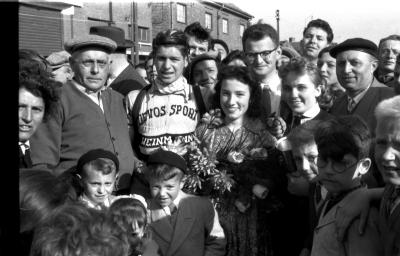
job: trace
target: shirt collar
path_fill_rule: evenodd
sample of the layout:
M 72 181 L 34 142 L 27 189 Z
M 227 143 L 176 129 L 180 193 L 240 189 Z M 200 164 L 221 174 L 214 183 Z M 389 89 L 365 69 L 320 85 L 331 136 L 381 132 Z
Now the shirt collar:
M 316 117 L 319 113 L 320 112 L 320 108 L 318 103 L 315 104 L 308 110 L 302 114 L 302 117 L 306 119 L 312 119 Z
M 104 86 L 99 90 L 96 92 L 93 91 L 88 89 L 81 85 L 77 82 L 74 80 L 72 80 L 73 85 L 80 91 L 83 93 L 87 95 L 97 94 L 98 92 L 106 90 L 107 88 Z
M 277 71 L 276 70 L 270 78 L 267 84 L 262 82 L 260 83 L 263 87 L 265 86 L 271 90 L 273 92 L 280 92 L 281 90 L 281 80 L 279 76 Z
M 176 207 L 177 210 L 179 208 L 179 204 L 182 198 L 183 194 L 184 193 L 180 190 L 178 193 L 177 197 L 173 200 L 173 202 Z M 169 215 L 171 215 L 170 209 L 169 206 L 166 206 L 162 209 Z
M 30 143 L 28 139 L 27 141 L 23 142 L 19 142 L 19 145 L 21 150 L 24 155 L 26 151 L 26 150 L 30 148 Z
M 374 80 L 373 80 L 371 84 L 365 89 L 354 97 L 353 98 L 347 95 L 347 99 L 348 101 L 352 100 L 354 101 L 356 105 L 360 102 L 363 97 L 367 92 Z
M 151 91 L 153 94 L 166 95 L 174 94 L 175 95 L 181 95 L 186 99 L 184 100 L 189 100 L 190 93 L 191 91 L 191 87 L 187 82 L 186 78 L 182 76 L 177 79 L 177 80 L 170 84 L 166 86 L 159 80 L 157 79 L 155 80 L 155 84 L 156 85 L 152 86 Z

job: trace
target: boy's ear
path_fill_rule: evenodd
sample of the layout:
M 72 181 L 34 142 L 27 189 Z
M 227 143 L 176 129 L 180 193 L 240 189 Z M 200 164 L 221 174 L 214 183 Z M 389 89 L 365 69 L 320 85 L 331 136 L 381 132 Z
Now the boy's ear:
M 184 186 L 183 177 L 180 182 L 180 189 L 182 190 Z
M 358 176 L 363 175 L 367 173 L 371 165 L 371 159 L 369 158 L 364 158 L 359 161 L 355 175 Z

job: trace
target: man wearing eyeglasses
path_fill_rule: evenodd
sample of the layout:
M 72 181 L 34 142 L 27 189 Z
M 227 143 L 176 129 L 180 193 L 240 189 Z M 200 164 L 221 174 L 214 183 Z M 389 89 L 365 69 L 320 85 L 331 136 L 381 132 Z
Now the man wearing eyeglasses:
M 119 193 L 128 188 L 131 174 L 134 167 L 134 155 L 129 137 L 126 113 L 123 104 L 123 96 L 117 92 L 104 86 L 108 76 L 110 61 L 109 54 L 115 50 L 117 46 L 115 42 L 108 38 L 95 35 L 86 35 L 66 42 L 64 46 L 66 51 L 71 54 L 69 62 L 75 76 L 61 88 L 60 102 L 54 115 L 45 123 L 38 128 L 31 141 L 32 159 L 34 167 L 48 168 L 58 175 L 76 165 L 77 159 L 89 150 L 100 148 L 113 152 L 120 162 L 120 176 L 116 186 Z

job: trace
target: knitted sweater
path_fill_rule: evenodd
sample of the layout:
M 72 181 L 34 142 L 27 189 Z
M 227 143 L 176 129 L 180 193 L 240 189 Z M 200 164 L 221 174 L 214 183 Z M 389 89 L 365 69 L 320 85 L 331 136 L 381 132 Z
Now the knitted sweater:
M 117 156 L 120 163 L 118 189 L 128 188 L 131 174 L 134 167 L 134 156 L 129 137 L 128 130 L 126 113 L 123 106 L 123 96 L 111 89 L 102 90 L 102 99 L 104 111 L 88 97 L 78 90 L 71 81 L 62 86 L 60 100 L 55 116 L 50 118 L 47 122 L 42 123 L 31 139 L 31 152 L 32 161 L 34 166 L 43 165 L 50 167 L 56 174 L 60 174 L 75 165 L 80 156 L 92 149 L 99 148 L 111 151 Z

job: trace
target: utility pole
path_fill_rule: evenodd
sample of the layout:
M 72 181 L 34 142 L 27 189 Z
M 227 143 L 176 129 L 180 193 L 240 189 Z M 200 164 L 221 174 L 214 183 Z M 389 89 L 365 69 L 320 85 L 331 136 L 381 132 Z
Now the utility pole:
M 278 40 L 280 43 L 280 32 L 279 23 L 280 17 L 279 10 L 280 9 L 276 10 L 276 14 L 277 28 Z

